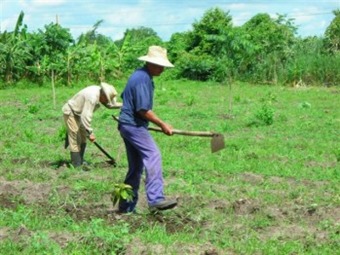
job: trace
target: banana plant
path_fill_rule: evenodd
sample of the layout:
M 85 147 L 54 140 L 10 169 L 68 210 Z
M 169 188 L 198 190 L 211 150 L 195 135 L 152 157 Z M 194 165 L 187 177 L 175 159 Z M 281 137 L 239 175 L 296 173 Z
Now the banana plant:
M 15 30 L 9 33 L 6 31 L 1 34 L 0 41 L 0 65 L 3 71 L 2 75 L 4 76 L 6 83 L 11 83 L 15 79 L 19 79 L 21 75 L 25 74 L 25 63 L 30 57 L 29 47 L 27 47 L 26 40 L 26 25 L 22 29 L 24 14 L 25 13 L 21 12 L 16 23 Z

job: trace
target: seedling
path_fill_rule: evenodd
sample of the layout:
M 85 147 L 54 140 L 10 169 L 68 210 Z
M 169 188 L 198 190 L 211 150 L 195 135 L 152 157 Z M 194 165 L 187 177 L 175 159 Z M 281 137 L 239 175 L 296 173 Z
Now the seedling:
M 111 200 L 113 204 L 114 207 L 121 199 L 129 201 L 132 201 L 133 195 L 133 191 L 131 186 L 127 184 L 121 183 L 120 184 L 116 184 L 114 185 L 114 189 L 111 194 Z

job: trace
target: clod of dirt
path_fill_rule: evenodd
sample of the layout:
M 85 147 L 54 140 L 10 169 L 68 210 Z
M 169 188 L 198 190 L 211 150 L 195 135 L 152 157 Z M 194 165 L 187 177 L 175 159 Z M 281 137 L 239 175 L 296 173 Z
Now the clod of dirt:
M 77 241 L 78 237 L 77 239 L 74 235 L 67 233 L 49 233 L 48 235 L 50 239 L 54 240 L 57 243 L 62 247 L 60 248 L 65 248 L 68 244 L 72 242 Z
M 257 185 L 262 183 L 264 182 L 264 178 L 260 175 L 255 174 L 253 173 L 247 172 L 242 174 L 241 173 L 240 177 L 242 181 L 247 182 L 251 184 Z
M 13 201 L 12 200 L 10 196 L 5 196 L 4 194 L 0 194 L 0 208 L 5 208 L 12 209 L 16 208 L 16 203 Z
M 242 215 L 255 213 L 259 211 L 260 209 L 260 207 L 256 201 L 254 201 L 247 199 L 239 199 L 234 202 L 232 206 L 236 214 L 240 214 Z
M 3 238 L 4 239 L 8 238 L 10 230 L 10 228 L 6 227 L 2 227 L 4 228 L 0 228 L 0 242 Z

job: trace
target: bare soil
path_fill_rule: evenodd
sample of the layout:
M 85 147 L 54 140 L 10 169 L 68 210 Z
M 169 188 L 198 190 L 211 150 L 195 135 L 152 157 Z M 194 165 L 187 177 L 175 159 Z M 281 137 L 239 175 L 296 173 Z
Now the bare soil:
M 104 195 L 99 201 L 82 205 L 65 202 L 55 205 L 50 202 L 50 197 L 56 193 L 61 198 L 66 198 L 72 190 L 65 184 L 52 189 L 50 182 L 36 183 L 26 180 L 16 180 L 10 181 L 0 177 L 0 209 L 14 210 L 20 205 L 34 206 L 47 216 L 60 211 L 70 216 L 76 221 L 89 221 L 96 218 L 102 219 L 108 224 L 114 224 L 118 221 L 126 221 L 131 227 L 130 232 L 135 232 L 145 224 L 163 225 L 169 234 L 192 231 L 201 231 L 203 236 L 205 231 L 217 226 L 217 230 L 230 229 L 237 235 L 241 235 L 245 229 L 250 228 L 257 233 L 260 239 L 264 241 L 273 239 L 288 240 L 298 240 L 305 244 L 312 239 L 316 243 L 328 243 L 331 235 L 340 236 L 340 207 L 333 206 L 309 204 L 309 200 L 298 196 L 289 198 L 286 191 L 278 189 L 266 190 L 262 192 L 271 192 L 279 197 L 280 204 L 269 204 L 259 198 L 255 199 L 239 196 L 234 199 L 213 199 L 206 201 L 203 197 L 178 194 L 179 207 L 168 213 L 146 213 L 131 215 L 125 215 L 117 214 L 111 203 L 109 194 Z M 286 185 L 293 191 L 302 187 L 310 191 L 309 195 L 313 197 L 313 192 L 328 182 L 298 181 L 290 178 L 272 177 L 268 178 L 254 173 L 245 173 L 231 176 L 251 186 L 261 185 L 265 182 L 271 185 Z M 204 243 L 195 245 L 184 246 L 178 245 L 179 252 L 186 254 L 204 254 L 208 255 L 223 254 L 237 254 L 232 251 L 222 251 L 210 243 Z M 0 241 L 10 239 L 17 243 L 24 242 L 26 238 L 32 236 L 33 231 L 23 225 L 16 229 L 5 227 L 0 227 Z M 140 239 L 133 240 L 134 245 L 128 245 L 125 249 L 125 254 L 147 254 L 150 249 L 156 254 L 167 254 L 166 248 L 159 245 L 144 244 Z M 70 242 L 78 242 L 82 237 L 74 234 L 48 231 L 48 236 L 62 247 L 66 247 Z M 200 218 L 191 213 L 192 208 L 200 208 L 214 216 L 210 218 L 205 216 Z M 147 202 L 141 197 L 138 207 L 142 211 L 147 211 Z M 271 224 L 257 224 L 249 227 L 249 222 L 255 221 L 260 218 Z M 320 228 L 320 222 L 328 222 L 335 228 L 327 229 Z M 223 222 L 215 222 L 215 216 L 225 219 Z M 233 193 L 242 194 L 243 190 L 234 189 Z M 65 163 L 61 163 L 59 167 L 66 170 Z M 228 191 L 222 184 L 221 186 L 216 188 Z M 43 166 L 52 165 L 45 162 L 41 162 Z M 79 194 L 79 196 L 86 196 L 86 194 Z M 171 178 L 167 182 L 171 183 Z

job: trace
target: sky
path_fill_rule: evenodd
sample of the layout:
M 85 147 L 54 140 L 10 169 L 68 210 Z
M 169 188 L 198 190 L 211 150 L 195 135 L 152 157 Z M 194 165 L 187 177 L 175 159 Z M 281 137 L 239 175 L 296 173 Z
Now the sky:
M 278 13 L 294 19 L 294 23 L 298 28 L 297 32 L 300 37 L 313 36 L 322 36 L 328 26 L 335 16 L 332 11 L 340 8 L 340 0 L 243 0 L 239 1 L 233 0 L 0 0 L 0 32 L 13 31 L 19 15 L 22 10 L 25 14 L 24 21 L 30 32 L 37 32 L 44 29 L 45 25 L 57 22 L 64 28 L 68 28 L 75 40 L 81 34 L 91 30 L 96 22 L 104 20 L 96 31 L 115 40 L 122 39 L 124 32 L 128 29 L 143 27 L 152 28 L 164 41 L 168 41 L 173 33 L 190 31 L 194 22 L 200 21 L 206 11 L 214 7 L 218 7 L 231 15 L 234 26 L 240 26 L 258 13 L 268 13 L 274 19 Z

